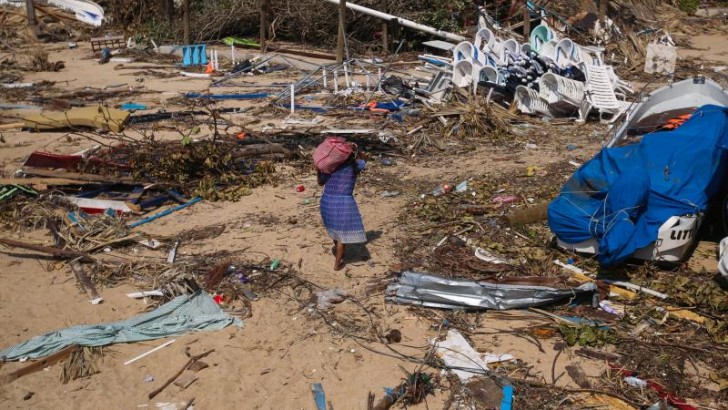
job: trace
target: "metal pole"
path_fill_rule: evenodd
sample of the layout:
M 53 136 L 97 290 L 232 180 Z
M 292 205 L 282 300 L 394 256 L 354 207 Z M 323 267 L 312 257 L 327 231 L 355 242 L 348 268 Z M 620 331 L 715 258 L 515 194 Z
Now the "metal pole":
M 430 34 L 453 41 L 458 42 L 469 40 L 462 36 L 437 29 L 426 25 L 420 24 L 410 20 L 399 18 L 391 14 L 383 13 L 373 9 L 346 2 L 346 0 L 341 1 L 337 0 L 325 0 L 334 4 L 339 4 L 341 9 L 341 3 L 344 3 L 345 7 L 355 11 L 381 19 L 396 21 L 399 25 Z

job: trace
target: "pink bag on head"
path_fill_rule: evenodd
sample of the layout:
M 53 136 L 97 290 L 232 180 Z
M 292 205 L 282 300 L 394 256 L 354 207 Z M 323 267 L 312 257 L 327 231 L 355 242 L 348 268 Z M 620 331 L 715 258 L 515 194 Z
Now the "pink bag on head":
M 313 154 L 313 159 L 315 167 L 320 171 L 327 174 L 331 174 L 352 155 L 354 149 L 353 144 L 349 143 L 342 137 L 327 137 L 315 150 Z

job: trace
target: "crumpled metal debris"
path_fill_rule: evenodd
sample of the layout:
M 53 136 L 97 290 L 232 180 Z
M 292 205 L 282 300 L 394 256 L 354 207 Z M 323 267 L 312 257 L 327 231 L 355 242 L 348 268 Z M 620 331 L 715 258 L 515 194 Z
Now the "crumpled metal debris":
M 462 308 L 503 310 L 533 307 L 545 305 L 595 292 L 598 287 L 593 283 L 586 283 L 575 288 L 561 289 L 536 285 L 520 285 L 493 283 L 481 281 L 452 279 L 428 274 L 406 271 L 401 274 L 397 282 L 390 283 L 385 294 L 385 300 L 395 303 L 450 309 Z

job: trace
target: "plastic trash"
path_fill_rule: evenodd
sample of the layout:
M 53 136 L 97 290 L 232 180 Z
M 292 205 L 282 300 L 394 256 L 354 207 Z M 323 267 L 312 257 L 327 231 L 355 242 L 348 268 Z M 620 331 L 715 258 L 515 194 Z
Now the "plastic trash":
M 322 309 L 328 309 L 334 305 L 342 302 L 346 299 L 347 295 L 343 290 L 337 289 L 328 289 L 330 290 L 321 291 L 316 293 L 318 299 L 317 302 L 317 308 Z
M 647 381 L 641 379 L 633 376 L 629 376 L 624 378 L 624 382 L 633 387 L 638 388 L 646 388 L 648 385 Z
M 295 189 L 296 189 L 296 192 L 304 192 L 305 190 L 305 186 L 303 185 L 297 185 Z
M 269 268 L 272 271 L 279 267 L 280 265 L 280 260 L 279 258 L 275 258 L 271 263 L 271 264 Z
M 391 166 L 395 165 L 395 162 L 391 159 L 387 158 L 383 158 L 381 161 L 381 164 L 385 166 Z
M 459 193 L 463 193 L 467 191 L 468 189 L 468 184 L 467 180 L 458 184 L 455 188 L 455 192 Z
M 728 250 L 728 236 L 727 238 L 722 239 L 719 245 L 719 257 L 718 268 L 722 276 L 728 280 L 728 252 L 725 251 Z
M 401 193 L 397 191 L 384 191 L 379 195 L 384 198 L 390 197 L 394 197 L 399 195 Z
M 443 195 L 452 191 L 452 186 L 448 184 L 444 184 L 434 189 L 431 193 L 431 195 L 437 197 Z
M 522 197 L 515 195 L 498 195 L 492 199 L 492 202 L 499 205 L 506 205 L 515 203 L 520 201 Z
M 439 341 L 433 340 L 436 350 L 436 355 L 442 359 L 445 364 L 462 382 L 466 382 L 474 376 L 487 374 L 489 370 L 486 362 L 481 358 L 479 354 L 457 330 L 449 329 L 445 341 Z
M 317 410 L 326 410 L 326 400 L 325 393 L 321 384 L 322 383 L 313 383 L 311 386 L 312 392 Z

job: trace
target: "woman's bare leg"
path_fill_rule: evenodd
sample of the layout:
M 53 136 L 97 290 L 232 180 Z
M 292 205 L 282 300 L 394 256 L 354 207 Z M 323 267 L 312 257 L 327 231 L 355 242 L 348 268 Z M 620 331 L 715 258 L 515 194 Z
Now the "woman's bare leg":
M 342 262 L 345 250 L 345 244 L 344 244 L 340 241 L 336 241 L 336 250 L 334 270 L 337 271 L 342 269 L 343 268 L 343 264 Z

